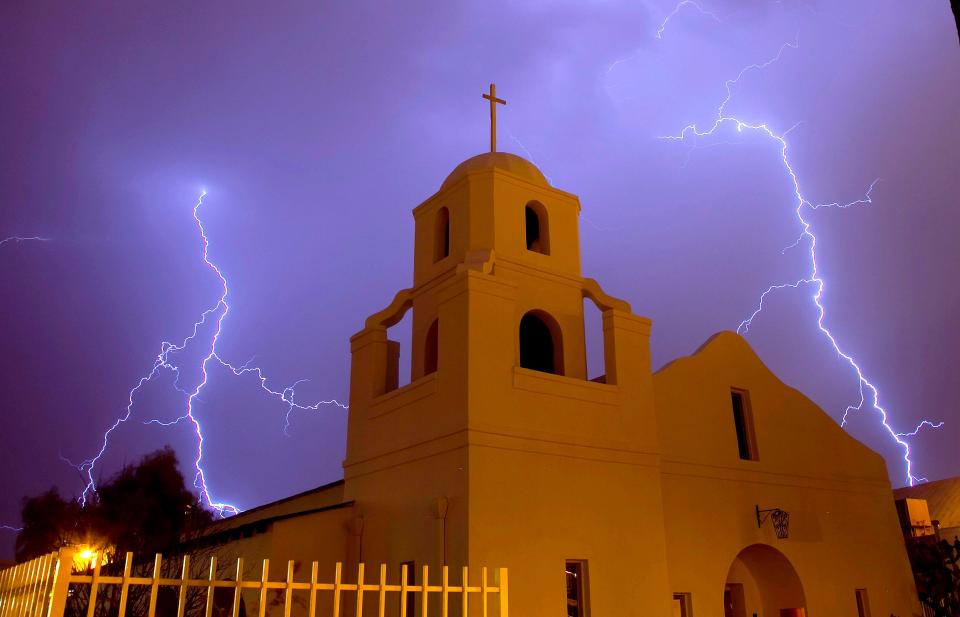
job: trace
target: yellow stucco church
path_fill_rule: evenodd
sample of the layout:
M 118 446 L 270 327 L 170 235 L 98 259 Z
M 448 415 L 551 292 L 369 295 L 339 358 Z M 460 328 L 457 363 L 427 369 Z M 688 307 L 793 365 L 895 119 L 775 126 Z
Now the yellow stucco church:
M 650 322 L 581 273 L 577 197 L 552 186 L 532 163 L 492 148 L 456 166 L 435 193 L 415 208 L 414 281 L 353 335 L 348 430 L 344 480 L 240 514 L 214 527 L 205 539 L 225 552 L 282 562 L 288 559 L 327 562 L 387 564 L 392 573 L 407 563 L 413 584 L 421 566 L 507 566 L 510 574 L 509 611 L 516 616 L 813 617 L 917 615 L 920 611 L 883 459 L 850 436 L 810 400 L 772 375 L 741 336 L 725 331 L 710 338 L 695 353 L 652 371 L 649 350 Z M 584 302 L 594 303 L 602 314 L 604 376 L 587 380 Z M 411 309 L 412 317 L 411 382 L 398 388 L 399 347 L 386 334 Z

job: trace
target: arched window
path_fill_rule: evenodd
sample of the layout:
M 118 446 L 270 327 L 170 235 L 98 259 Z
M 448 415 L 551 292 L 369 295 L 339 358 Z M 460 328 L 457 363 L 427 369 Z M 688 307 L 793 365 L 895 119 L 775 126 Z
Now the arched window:
M 438 363 L 438 320 L 434 320 L 429 327 L 425 338 L 424 357 L 424 376 L 431 374 L 437 371 Z
M 441 207 L 436 215 L 434 235 L 435 241 L 434 261 L 437 262 L 443 259 L 449 255 L 450 245 L 450 229 L 449 212 L 446 207 Z
M 563 375 L 563 367 L 562 339 L 559 326 L 552 317 L 541 311 L 532 311 L 527 313 L 522 317 L 519 327 L 520 367 L 554 374 Z
M 549 240 L 547 212 L 543 205 L 535 201 L 530 201 L 525 208 L 525 221 L 526 243 L 527 250 L 549 255 Z

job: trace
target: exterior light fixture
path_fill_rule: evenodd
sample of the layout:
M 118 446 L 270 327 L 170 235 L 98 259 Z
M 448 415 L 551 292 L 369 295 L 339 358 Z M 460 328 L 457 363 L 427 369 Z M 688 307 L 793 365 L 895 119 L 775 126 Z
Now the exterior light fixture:
M 758 528 L 762 527 L 763 523 L 770 517 L 771 521 L 778 539 L 787 539 L 789 536 L 789 513 L 779 508 L 765 509 L 761 510 L 757 504 L 756 509 L 756 516 Z
M 74 545 L 73 562 L 74 571 L 85 571 L 94 568 L 98 563 L 102 566 L 110 562 L 110 553 L 105 549 L 88 544 Z

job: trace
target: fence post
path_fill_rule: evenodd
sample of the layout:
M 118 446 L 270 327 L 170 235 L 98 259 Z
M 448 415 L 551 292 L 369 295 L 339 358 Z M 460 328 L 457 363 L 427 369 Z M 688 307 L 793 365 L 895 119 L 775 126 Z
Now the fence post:
M 63 617 L 65 610 L 65 606 L 68 595 L 70 578 L 72 571 L 75 549 L 71 547 L 64 547 L 59 550 L 56 565 L 54 569 L 54 581 L 52 587 L 49 608 L 47 617 Z
M 231 617 L 239 617 L 239 610 L 242 597 L 242 586 L 244 562 L 244 558 L 238 557 L 236 564 L 236 575 L 234 583 L 234 591 Z
M 408 617 L 407 609 L 408 587 L 407 581 L 408 579 L 408 565 L 402 564 L 401 568 L 400 611 L 400 617 Z M 409 617 L 414 617 L 414 615 L 409 615 Z
M 482 605 L 482 617 L 488 617 L 488 576 L 487 567 L 483 566 L 481 569 L 481 583 Z
M 333 617 L 340 617 L 341 586 L 342 568 L 342 563 L 337 561 L 335 569 L 335 575 L 333 595 Z
M 363 606 L 364 580 L 364 564 L 360 563 L 358 566 L 357 589 L 356 612 L 356 617 L 362 617 Z
M 468 603 L 469 605 L 468 587 L 469 575 L 468 566 L 462 566 L 462 590 L 463 594 L 462 598 L 462 617 L 468 617 Z
M 28 562 L 28 573 L 26 583 L 22 591 L 24 602 L 22 613 L 22 617 L 28 617 L 34 609 L 37 598 L 37 591 L 42 573 L 42 558 L 37 557 Z
M 379 602 L 378 617 L 385 617 L 386 590 L 387 582 L 387 567 L 385 563 L 381 563 L 380 568 L 379 595 Z
M 189 589 L 188 584 L 188 580 L 190 577 L 190 555 L 183 555 L 182 571 L 178 602 L 177 617 L 184 617 L 185 613 L 187 597 Z
M 311 575 L 310 592 L 308 610 L 308 617 L 316 617 L 316 599 L 318 584 L 318 561 L 313 561 L 311 565 Z
M 43 611 L 49 598 L 50 587 L 52 582 L 53 566 L 55 557 L 55 553 L 48 553 L 42 557 L 41 578 L 36 592 L 34 604 L 30 613 L 30 617 L 43 617 Z
M 147 617 L 155 617 L 159 588 L 159 582 L 161 577 L 162 563 L 162 554 L 155 553 L 153 573 L 150 586 L 150 596 Z M 95 576 L 99 574 L 100 561 L 96 563 L 97 570 Z M 94 617 L 92 611 L 87 617 Z M 91 598 L 93 597 L 91 592 Z
M 426 563 L 422 567 L 421 601 L 421 617 L 428 617 L 428 599 L 429 567 Z
M 291 617 L 291 611 L 293 598 L 294 569 L 295 565 L 294 560 L 288 560 L 287 565 L 287 571 L 284 601 L 284 617 Z
M 118 617 L 126 617 L 126 611 L 129 595 L 130 579 L 132 574 L 133 552 L 126 552 L 124 562 L 124 568 L 121 583 L 121 590 L 118 611 Z
M 205 608 L 205 617 L 212 617 L 214 602 L 215 584 L 217 572 L 217 557 L 211 555 L 209 567 L 207 592 Z M 125 617 L 122 613 L 119 617 Z
M 498 574 L 499 602 L 500 610 L 499 617 L 508 617 L 508 572 L 507 568 L 498 568 Z
M 442 600 L 441 617 L 448 617 L 449 589 L 449 567 L 446 565 L 442 565 Z
M 265 617 L 266 613 L 266 607 L 268 591 L 269 573 L 269 559 L 265 558 L 262 562 L 261 583 L 260 581 L 258 614 L 259 617 Z

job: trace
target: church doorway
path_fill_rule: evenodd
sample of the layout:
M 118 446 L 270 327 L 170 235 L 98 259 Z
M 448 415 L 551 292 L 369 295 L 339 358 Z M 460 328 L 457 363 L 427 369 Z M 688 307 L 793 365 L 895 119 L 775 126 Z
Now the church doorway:
M 800 579 L 792 565 L 783 553 L 768 545 L 756 544 L 748 547 L 737 555 L 730 566 L 724 588 L 724 617 L 805 617 L 805 597 Z

